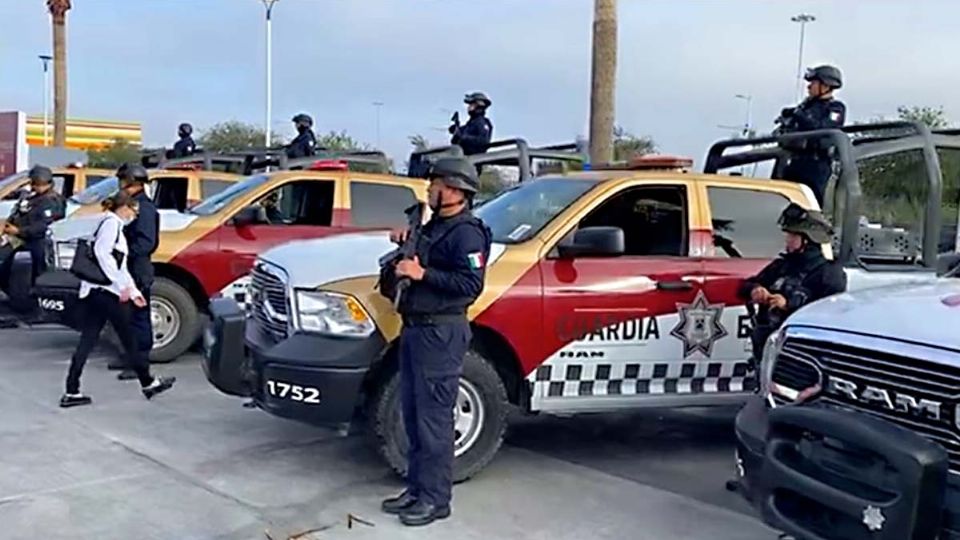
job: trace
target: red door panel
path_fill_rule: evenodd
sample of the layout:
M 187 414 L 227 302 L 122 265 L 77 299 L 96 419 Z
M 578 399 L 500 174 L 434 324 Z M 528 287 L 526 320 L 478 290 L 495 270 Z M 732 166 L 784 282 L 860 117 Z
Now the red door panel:
M 715 352 L 716 359 L 730 362 L 747 360 L 753 350 L 749 340 L 751 329 L 750 319 L 744 301 L 738 297 L 737 293 L 745 279 L 757 273 L 771 261 L 767 259 L 747 258 L 703 258 L 704 278 L 703 290 L 711 302 L 724 305 L 722 324 L 735 336 L 737 340 L 722 340 L 717 346 Z

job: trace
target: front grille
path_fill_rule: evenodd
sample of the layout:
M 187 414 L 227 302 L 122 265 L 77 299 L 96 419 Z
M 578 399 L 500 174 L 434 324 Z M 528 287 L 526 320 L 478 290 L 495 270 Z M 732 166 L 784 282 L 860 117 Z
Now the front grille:
M 282 270 L 259 260 L 254 266 L 251 276 L 251 303 L 250 307 L 253 318 L 257 321 L 265 332 L 276 340 L 285 339 L 289 334 L 289 307 L 285 274 Z
M 773 382 L 799 392 L 811 387 L 821 384 L 822 374 L 814 359 L 809 357 L 794 347 L 792 343 L 787 343 L 781 350 L 777 358 L 772 375 Z
M 889 341 L 891 347 L 874 349 L 848 345 L 840 342 L 802 337 L 788 337 L 778 358 L 775 373 L 780 369 L 780 362 L 786 362 L 781 374 L 784 380 L 805 381 L 802 370 L 796 369 L 797 359 L 812 361 L 822 373 L 824 390 L 816 400 L 821 403 L 864 412 L 901 426 L 943 446 L 949 455 L 951 472 L 960 473 L 960 427 L 957 423 L 957 405 L 960 392 L 960 354 L 910 345 L 911 355 L 903 355 L 888 351 L 897 350 L 899 342 Z M 940 418 L 936 419 L 917 411 L 909 412 L 897 402 L 898 396 L 918 401 L 927 400 L 940 404 Z M 857 384 L 854 400 L 846 393 L 829 389 L 831 378 Z M 935 362 L 924 358 L 925 354 L 928 358 L 940 358 Z

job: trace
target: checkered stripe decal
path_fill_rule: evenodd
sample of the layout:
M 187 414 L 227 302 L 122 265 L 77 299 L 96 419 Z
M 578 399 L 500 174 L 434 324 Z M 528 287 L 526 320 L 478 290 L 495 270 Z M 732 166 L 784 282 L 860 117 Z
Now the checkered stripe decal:
M 691 362 L 685 363 L 570 364 L 547 365 L 541 366 L 536 370 L 534 378 L 534 395 L 550 398 L 559 397 L 676 394 L 727 393 L 752 391 L 756 381 L 748 371 L 748 364 L 744 362 Z

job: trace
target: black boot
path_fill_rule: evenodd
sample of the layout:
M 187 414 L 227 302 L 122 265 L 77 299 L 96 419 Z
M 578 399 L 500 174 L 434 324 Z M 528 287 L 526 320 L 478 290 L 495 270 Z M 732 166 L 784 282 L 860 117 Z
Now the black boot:
M 405 490 L 397 496 L 383 500 L 381 508 L 383 512 L 390 514 L 400 514 L 401 512 L 410 508 L 416 504 L 417 498 L 412 495 L 406 490 Z
M 60 400 L 60 408 L 67 408 L 79 406 L 88 405 L 92 403 L 92 398 L 88 396 L 79 393 L 77 394 L 64 394 Z
M 449 505 L 439 506 L 421 501 L 418 501 L 416 504 L 400 513 L 400 521 L 407 526 L 422 526 L 427 525 L 437 520 L 444 519 L 450 516 L 451 510 Z
M 157 395 L 170 389 L 174 384 L 177 378 L 173 377 L 158 377 L 160 376 L 154 378 L 153 384 L 142 388 L 142 392 L 146 399 L 150 399 Z

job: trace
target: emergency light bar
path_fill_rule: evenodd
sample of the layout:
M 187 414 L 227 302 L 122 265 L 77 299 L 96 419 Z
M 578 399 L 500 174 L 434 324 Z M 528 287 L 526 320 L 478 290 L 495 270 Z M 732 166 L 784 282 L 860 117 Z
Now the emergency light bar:
M 334 159 L 323 159 L 315 161 L 307 167 L 307 170 L 316 171 L 348 171 L 348 164 L 346 161 Z
M 649 154 L 641 156 L 635 157 L 628 162 L 627 168 L 631 170 L 670 169 L 680 169 L 687 170 L 693 167 L 693 159 L 688 157 L 664 154 Z

